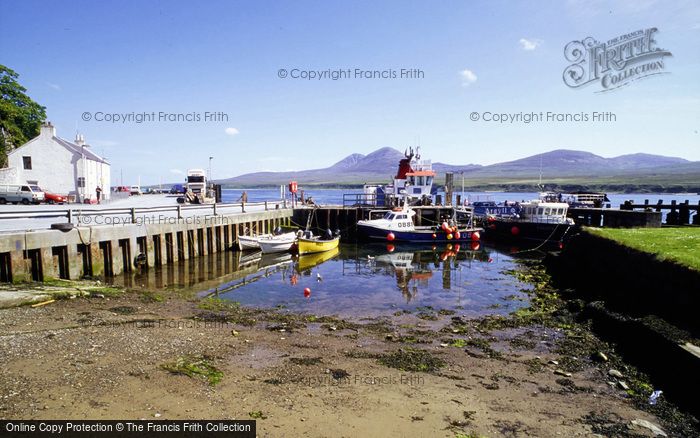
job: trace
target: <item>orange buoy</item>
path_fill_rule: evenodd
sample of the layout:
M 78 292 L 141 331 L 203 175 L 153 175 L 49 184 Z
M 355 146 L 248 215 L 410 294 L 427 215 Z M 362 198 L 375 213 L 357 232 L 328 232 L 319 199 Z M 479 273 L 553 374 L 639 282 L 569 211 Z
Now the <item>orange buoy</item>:
M 476 241 L 472 241 L 470 246 L 471 250 L 476 251 L 478 251 L 480 248 L 480 242 Z
M 511 234 L 515 236 L 517 236 L 520 232 L 519 228 L 517 226 L 513 226 L 511 229 Z
M 450 234 L 446 234 L 448 235 L 446 236 L 448 240 L 449 240 L 453 239 L 453 235 L 452 233 L 448 233 Z
M 443 222 L 441 227 L 443 231 L 448 231 L 448 226 L 447 222 Z
M 460 244 L 455 244 L 454 249 L 455 253 L 459 252 L 460 248 L 461 248 Z
M 472 241 L 476 241 L 480 240 L 480 233 L 477 231 L 476 231 L 472 233 L 471 238 Z
M 387 234 L 387 240 L 390 241 L 394 241 L 395 239 L 395 234 L 394 236 L 393 232 L 391 232 Z
M 433 239 L 436 239 L 437 236 L 436 233 L 433 233 L 432 236 Z
M 304 297 L 309 298 L 311 294 L 311 289 L 307 287 L 307 288 L 304 289 Z
M 458 239 L 458 241 L 461 237 L 461 233 L 458 231 L 457 230 L 454 234 L 455 239 Z

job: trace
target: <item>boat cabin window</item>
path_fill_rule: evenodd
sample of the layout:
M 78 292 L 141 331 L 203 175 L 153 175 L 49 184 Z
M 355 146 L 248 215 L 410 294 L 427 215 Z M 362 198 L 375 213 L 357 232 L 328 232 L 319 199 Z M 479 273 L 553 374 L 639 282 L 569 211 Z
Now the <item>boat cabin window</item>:
M 407 215 L 403 214 L 401 215 L 397 215 L 397 219 L 407 219 Z
M 543 215 L 543 207 L 542 209 L 541 207 L 537 209 L 537 214 L 539 215 Z
M 420 186 L 424 185 L 424 177 L 422 176 L 418 176 L 417 179 L 417 185 L 421 185 Z
M 564 215 L 564 210 L 563 208 L 559 208 L 557 211 L 557 214 L 560 215 Z
M 389 212 L 387 212 L 384 217 L 384 219 L 391 220 L 393 220 L 395 216 L 393 213 Z
M 432 185 L 433 181 L 433 177 L 431 176 L 427 176 L 426 179 L 426 185 Z

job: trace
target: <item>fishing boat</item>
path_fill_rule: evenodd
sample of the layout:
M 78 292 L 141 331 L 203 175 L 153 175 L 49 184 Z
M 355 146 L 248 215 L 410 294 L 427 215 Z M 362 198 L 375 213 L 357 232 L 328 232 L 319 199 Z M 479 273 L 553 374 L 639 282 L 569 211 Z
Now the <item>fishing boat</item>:
M 293 232 L 261 238 L 258 239 L 258 243 L 263 254 L 289 251 L 297 239 L 297 235 Z
M 526 202 L 513 204 L 514 212 L 509 214 L 487 215 L 485 237 L 496 240 L 509 241 L 536 241 L 542 243 L 561 243 L 575 225 L 573 219 L 567 217 L 568 204 L 563 202 L 546 202 L 538 199 Z
M 436 174 L 432 167 L 431 160 L 421 158 L 420 149 L 407 148 L 404 153 L 404 158 L 400 159 L 397 172 L 391 183 L 384 185 L 364 185 L 362 194 L 357 194 L 354 199 L 354 205 L 388 206 L 399 205 L 406 203 L 413 205 L 427 205 L 432 204 L 433 184 Z
M 366 240 L 372 240 L 404 242 L 461 242 L 481 239 L 479 233 L 484 229 L 473 226 L 470 215 L 467 224 L 459 223 L 455 220 L 456 212 L 454 217 L 442 222 L 440 226 L 416 226 L 414 222 L 416 211 L 404 203 L 403 208 L 396 208 L 387 212 L 381 219 L 361 220 L 357 222 L 358 235 Z

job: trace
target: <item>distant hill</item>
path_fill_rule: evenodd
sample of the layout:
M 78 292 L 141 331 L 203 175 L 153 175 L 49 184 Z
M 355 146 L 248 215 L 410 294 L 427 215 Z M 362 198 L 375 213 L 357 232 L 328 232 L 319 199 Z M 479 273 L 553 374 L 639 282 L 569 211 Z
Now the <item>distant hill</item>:
M 682 173 L 686 179 L 697 174 L 700 178 L 700 162 L 693 162 L 680 158 L 638 153 L 609 158 L 605 158 L 589 152 L 561 149 L 548 152 L 516 160 L 485 166 L 473 164 L 460 165 L 435 162 L 432 166 L 438 175 L 438 180 L 443 180 L 445 172 L 463 173 L 465 179 L 473 182 L 482 181 L 492 184 L 498 181 L 505 182 L 519 180 L 536 181 L 541 171 L 544 181 L 568 179 L 584 180 L 626 178 L 653 176 L 658 180 L 671 177 L 676 173 Z M 367 155 L 355 153 L 348 156 L 327 168 L 289 172 L 257 172 L 217 181 L 228 186 L 269 186 L 285 184 L 292 180 L 308 185 L 342 185 L 389 182 L 396 171 L 398 163 L 404 153 L 389 147 L 383 147 Z

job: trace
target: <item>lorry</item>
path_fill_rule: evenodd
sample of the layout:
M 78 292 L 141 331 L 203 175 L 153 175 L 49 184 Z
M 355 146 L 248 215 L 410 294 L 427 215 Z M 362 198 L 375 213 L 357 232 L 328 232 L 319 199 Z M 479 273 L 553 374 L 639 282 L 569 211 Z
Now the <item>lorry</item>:
M 189 169 L 187 173 L 184 196 L 178 198 L 178 203 L 184 203 L 186 202 L 194 204 L 214 203 L 215 199 L 210 194 L 208 190 L 206 174 L 205 170 L 201 169 Z

